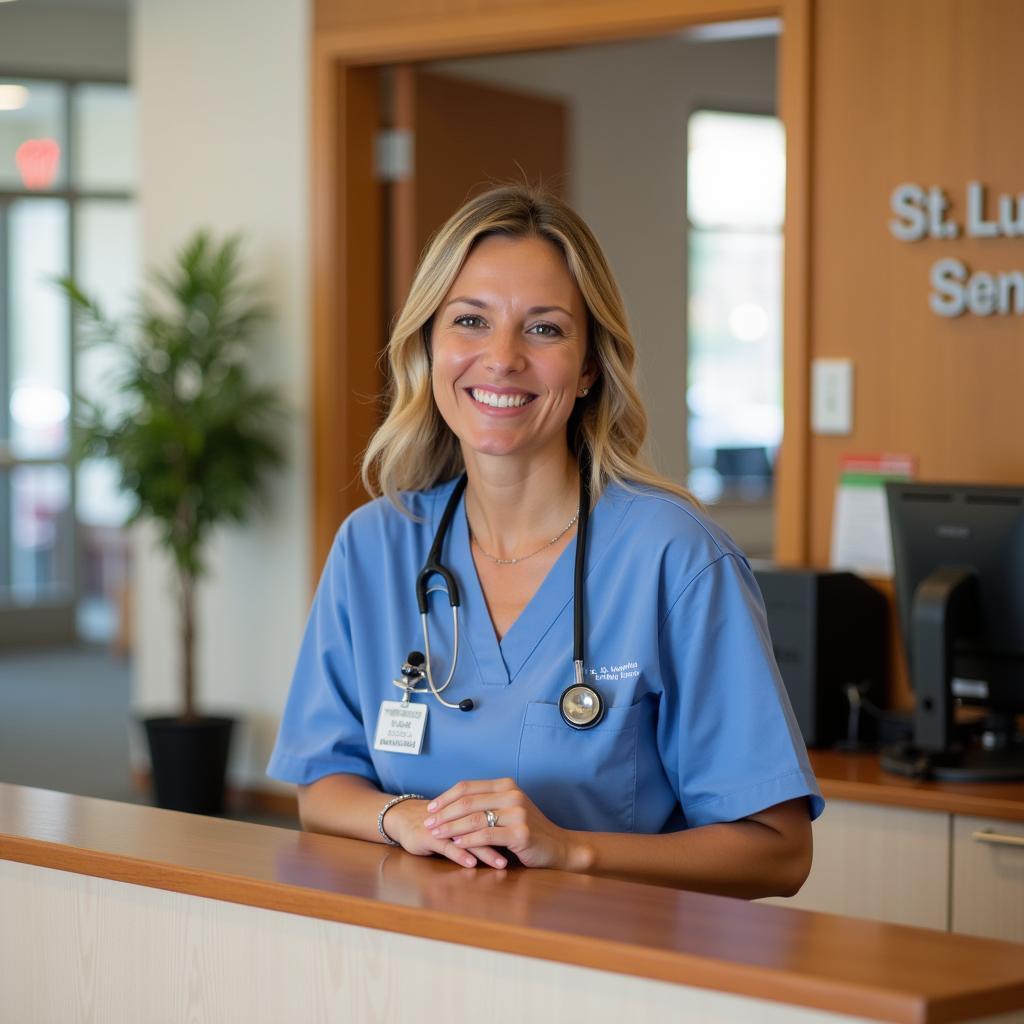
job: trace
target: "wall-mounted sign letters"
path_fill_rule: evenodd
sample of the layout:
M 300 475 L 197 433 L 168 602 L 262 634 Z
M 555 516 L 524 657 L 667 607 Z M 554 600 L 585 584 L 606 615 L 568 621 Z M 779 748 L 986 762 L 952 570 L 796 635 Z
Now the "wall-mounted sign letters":
M 972 238 L 1024 238 L 1024 195 L 1001 194 L 989 198 L 985 184 L 973 181 L 968 183 L 965 198 L 966 224 L 962 225 L 948 215 L 952 205 L 943 188 L 936 186 L 926 188 L 910 183 L 900 184 L 893 190 L 890 206 L 894 217 L 888 222 L 892 235 L 900 241 L 913 242 L 927 238 L 944 241 L 954 240 L 962 236 Z M 929 277 L 932 290 L 928 300 L 933 313 L 946 317 L 955 317 L 967 313 L 979 316 L 1002 315 L 1024 315 L 1024 272 L 1015 270 L 992 273 L 983 271 L 972 272 L 961 259 L 944 257 L 933 264 Z

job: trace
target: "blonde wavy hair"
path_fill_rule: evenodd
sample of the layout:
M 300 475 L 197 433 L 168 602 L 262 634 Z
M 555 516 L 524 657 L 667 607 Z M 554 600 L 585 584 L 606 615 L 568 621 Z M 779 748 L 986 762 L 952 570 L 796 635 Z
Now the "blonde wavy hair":
M 461 474 L 464 468 L 459 442 L 438 411 L 432 395 L 430 345 L 432 320 L 474 246 L 487 236 L 540 237 L 554 244 L 563 255 L 588 311 L 588 353 L 600 372 L 588 396 L 578 400 L 568 423 L 568 443 L 577 456 L 589 456 L 591 496 L 595 502 L 609 482 L 631 488 L 647 485 L 666 490 L 700 507 L 689 491 L 653 470 L 642 453 L 648 422 L 635 380 L 636 349 L 628 327 L 621 295 L 600 246 L 584 221 L 559 198 L 541 188 L 518 184 L 495 188 L 468 201 L 434 235 L 421 258 L 408 297 L 396 321 L 387 348 L 390 377 L 387 414 L 364 453 L 361 478 L 370 495 L 383 495 L 404 512 L 399 492 L 423 490 Z

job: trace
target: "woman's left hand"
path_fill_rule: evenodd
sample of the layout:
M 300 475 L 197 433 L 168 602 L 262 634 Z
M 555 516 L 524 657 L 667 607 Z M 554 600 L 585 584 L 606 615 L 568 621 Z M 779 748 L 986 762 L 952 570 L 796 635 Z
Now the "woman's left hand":
M 424 825 L 436 838 L 450 838 L 452 842 L 463 848 L 484 847 L 504 847 L 515 855 L 524 866 L 569 869 L 572 848 L 571 833 L 557 826 L 544 816 L 511 778 L 489 780 L 469 780 L 460 782 L 430 802 Z M 492 827 L 487 824 L 487 810 L 494 812 L 498 822 Z

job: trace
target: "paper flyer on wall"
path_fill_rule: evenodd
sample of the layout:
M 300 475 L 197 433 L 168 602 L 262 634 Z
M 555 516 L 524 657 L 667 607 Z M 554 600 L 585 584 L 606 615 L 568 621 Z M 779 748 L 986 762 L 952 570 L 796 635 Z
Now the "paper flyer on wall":
M 912 456 L 895 454 L 848 455 L 842 458 L 833 516 L 830 563 L 832 567 L 874 576 L 893 576 L 893 562 L 890 526 L 884 485 L 887 480 L 909 480 L 915 477 L 915 461 Z

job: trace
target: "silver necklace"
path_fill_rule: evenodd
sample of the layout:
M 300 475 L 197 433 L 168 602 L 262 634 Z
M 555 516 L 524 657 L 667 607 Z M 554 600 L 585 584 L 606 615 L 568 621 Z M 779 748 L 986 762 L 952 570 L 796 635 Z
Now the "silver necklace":
M 491 554 L 484 549 L 474 534 L 468 520 L 468 511 L 466 516 L 468 529 L 470 538 L 482 555 L 495 564 L 500 565 L 513 565 L 533 557 L 558 542 L 576 523 L 579 517 L 580 511 L 579 507 L 564 528 L 558 534 L 529 554 L 512 558 L 499 558 Z

